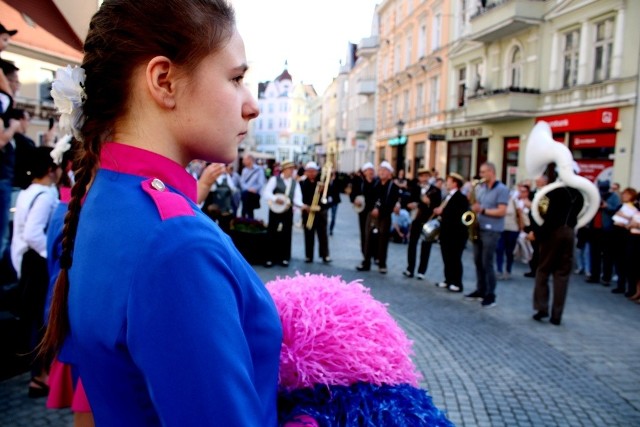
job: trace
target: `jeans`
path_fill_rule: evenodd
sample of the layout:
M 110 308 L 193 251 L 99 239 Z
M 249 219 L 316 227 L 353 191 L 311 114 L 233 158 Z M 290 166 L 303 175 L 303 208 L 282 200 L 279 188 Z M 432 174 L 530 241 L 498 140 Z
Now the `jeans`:
M 0 179 L 0 259 L 8 247 L 9 225 L 9 212 L 11 205 L 11 198 L 13 189 L 11 181 L 6 179 Z
M 503 273 L 503 269 L 505 254 L 506 256 L 506 272 L 511 274 L 514 257 L 514 251 L 517 241 L 519 235 L 519 231 L 509 231 L 505 230 L 502 233 L 497 245 L 496 252 L 496 256 L 497 270 L 499 273 Z
M 481 230 L 479 239 L 474 242 L 474 259 L 477 277 L 477 291 L 484 297 L 495 298 L 496 276 L 494 266 L 496 249 L 501 232 Z
M 590 245 L 587 241 L 582 248 L 575 248 L 575 256 L 576 266 L 577 270 L 581 271 L 588 275 L 589 275 L 591 270 L 590 267 Z
M 329 231 L 331 235 L 333 235 L 333 231 L 335 226 L 338 204 L 336 203 L 331 205 L 330 209 L 331 215 Z

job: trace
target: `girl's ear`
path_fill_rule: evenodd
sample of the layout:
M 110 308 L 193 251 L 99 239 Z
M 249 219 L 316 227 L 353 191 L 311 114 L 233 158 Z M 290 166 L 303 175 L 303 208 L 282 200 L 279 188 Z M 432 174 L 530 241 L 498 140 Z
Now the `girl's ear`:
M 157 103 L 160 108 L 172 109 L 176 106 L 175 94 L 176 96 L 177 71 L 176 67 L 169 58 L 162 56 L 158 56 L 151 59 L 147 65 L 146 70 L 146 81 L 148 89 L 152 99 Z

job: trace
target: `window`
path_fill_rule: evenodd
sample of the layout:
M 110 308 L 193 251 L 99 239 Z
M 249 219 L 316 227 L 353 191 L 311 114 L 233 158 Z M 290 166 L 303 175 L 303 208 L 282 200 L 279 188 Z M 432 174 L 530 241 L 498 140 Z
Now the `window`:
M 422 23 L 419 30 L 418 49 L 418 58 L 423 58 L 426 54 L 426 43 L 427 33 L 426 24 Z
M 563 88 L 573 87 L 577 84 L 578 63 L 579 57 L 580 33 L 579 29 L 575 29 L 564 34 L 563 39 L 564 39 L 563 60 Z
M 51 86 L 55 76 L 55 72 L 47 69 L 41 68 L 39 71 L 39 97 L 40 101 L 48 101 L 53 102 L 53 99 L 50 94 Z
M 268 111 L 269 113 L 273 113 L 274 111 L 274 107 L 273 103 L 269 103 L 268 106 Z
M 399 42 L 396 46 L 395 50 L 394 67 L 394 73 L 398 73 L 400 70 L 401 49 L 401 46 Z
M 393 101 L 393 105 L 392 116 L 393 120 L 396 120 L 399 116 L 398 117 L 399 111 L 399 95 L 395 95 Z
M 268 124 L 267 128 L 270 130 L 274 129 L 273 128 L 273 119 L 269 118 L 271 119 L 268 119 Z
M 509 70 L 509 85 L 512 87 L 520 87 L 522 82 L 522 55 L 520 47 L 515 47 L 512 52 L 510 59 Z
M 440 95 L 439 80 L 439 76 L 434 76 L 436 77 L 431 78 L 430 97 L 430 114 L 437 114 Z
M 402 117 L 406 122 L 408 119 L 409 111 L 410 95 L 410 91 L 406 89 L 403 93 L 403 113 Z
M 614 20 L 611 18 L 596 24 L 595 39 L 594 66 L 594 76 L 593 81 L 598 82 L 606 80 L 610 78 L 612 54 L 613 46 Z
M 462 67 L 457 70 L 457 104 L 459 108 L 465 105 L 465 101 L 466 79 L 466 67 Z
M 380 117 L 381 123 L 381 128 L 385 128 L 387 120 L 386 121 L 387 105 L 387 101 L 383 101 L 382 103 L 381 112 L 381 119 Z
M 460 11 L 459 15 L 458 32 L 458 36 L 462 36 L 465 32 L 467 24 L 468 6 L 467 4 L 468 0 L 459 0 L 459 7 Z
M 438 13 L 433 17 L 432 30 L 431 47 L 431 51 L 437 50 L 440 46 L 441 30 L 441 19 L 442 17 L 440 13 Z
M 473 87 L 474 95 L 479 95 L 483 89 L 482 83 L 483 73 L 483 62 L 478 62 L 473 64 L 472 68 L 473 70 Z
M 406 53 L 405 68 L 409 66 L 412 62 L 412 37 L 413 36 L 409 35 L 406 40 Z
M 424 85 L 423 83 L 419 83 L 416 87 L 416 117 L 423 117 L 424 113 Z

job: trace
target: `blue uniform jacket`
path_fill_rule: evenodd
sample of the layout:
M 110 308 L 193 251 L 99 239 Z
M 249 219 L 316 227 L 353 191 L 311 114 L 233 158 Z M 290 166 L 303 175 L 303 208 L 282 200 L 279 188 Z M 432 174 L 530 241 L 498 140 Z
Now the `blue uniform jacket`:
M 276 401 L 279 358 L 282 336 L 281 326 L 274 303 L 261 281 L 235 248 L 232 242 L 195 204 L 196 182 L 179 164 L 151 152 L 116 143 L 108 143 L 103 147 L 100 168 L 84 202 L 81 212 L 70 277 L 69 312 L 74 354 L 98 426 L 273 426 L 277 424 Z

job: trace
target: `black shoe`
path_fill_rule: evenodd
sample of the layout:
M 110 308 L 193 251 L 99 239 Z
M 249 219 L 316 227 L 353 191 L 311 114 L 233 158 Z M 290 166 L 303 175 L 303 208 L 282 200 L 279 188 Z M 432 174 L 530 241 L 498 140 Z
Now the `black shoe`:
M 616 294 L 624 294 L 625 292 L 625 288 L 621 288 L 617 287 L 613 289 L 612 289 L 611 293 Z
M 557 318 L 554 318 L 552 317 L 549 322 L 554 325 L 559 326 L 561 324 L 561 320 Z
M 385 267 L 379 267 L 379 273 L 382 274 L 387 274 L 387 268 Z
M 323 263 L 327 264 L 332 262 L 332 259 L 331 258 L 327 256 L 322 259 L 323 261 Z
M 414 274 L 408 270 L 406 270 L 402 272 L 403 275 L 408 278 L 413 278 L 414 276 Z
M 537 313 L 532 316 L 533 320 L 540 321 L 542 321 L 542 319 L 549 317 L 548 313 L 540 311 L 537 312 Z
M 28 398 L 39 398 L 48 396 L 50 389 L 48 385 L 40 381 L 35 378 L 31 378 L 31 382 L 35 383 L 39 387 L 29 386 L 28 391 Z
M 596 278 L 592 276 L 588 276 L 585 281 L 588 283 L 595 284 L 600 283 L 599 279 Z
M 287 260 L 283 260 L 279 263 L 283 266 L 286 267 L 289 265 L 289 261 Z
M 535 278 L 536 275 L 535 272 L 526 272 L 528 273 L 524 273 L 524 277 L 533 278 Z
M 361 264 L 356 267 L 357 271 L 370 271 L 370 265 Z
M 495 296 L 491 295 L 489 295 L 482 299 L 481 306 L 484 308 L 494 307 L 497 303 L 496 302 Z
M 303 262 L 307 263 L 311 263 L 312 261 L 312 259 L 310 258 L 305 258 L 305 261 Z
M 264 265 L 267 268 L 271 268 L 273 266 L 273 262 L 271 261 L 266 261 Z
M 611 284 L 611 282 L 606 280 L 603 280 L 602 282 L 602 286 L 607 287 L 609 287 Z
M 465 298 L 469 299 L 482 300 L 484 299 L 483 295 L 477 290 L 469 294 L 465 295 Z

